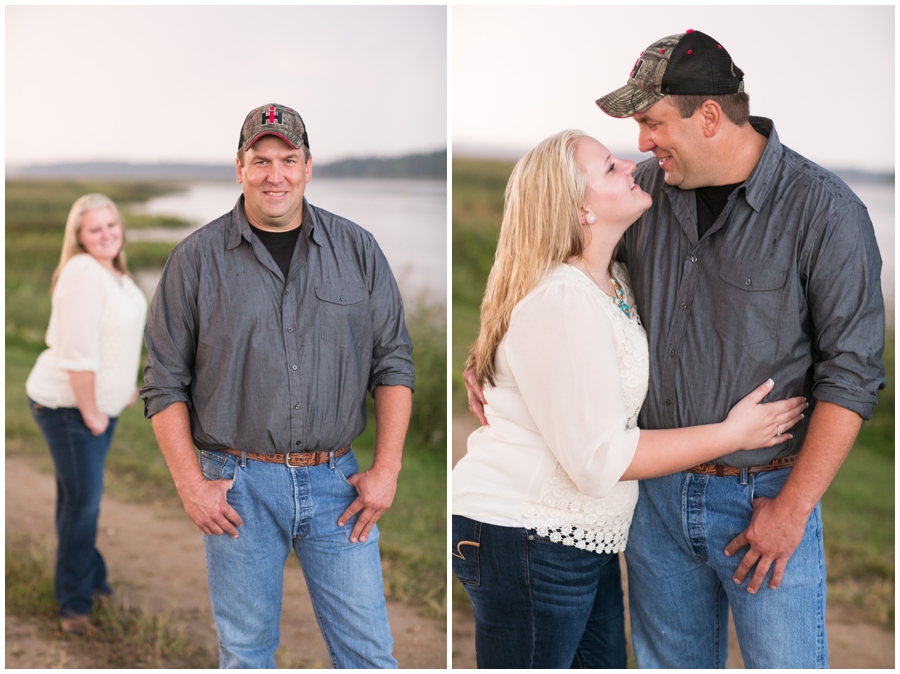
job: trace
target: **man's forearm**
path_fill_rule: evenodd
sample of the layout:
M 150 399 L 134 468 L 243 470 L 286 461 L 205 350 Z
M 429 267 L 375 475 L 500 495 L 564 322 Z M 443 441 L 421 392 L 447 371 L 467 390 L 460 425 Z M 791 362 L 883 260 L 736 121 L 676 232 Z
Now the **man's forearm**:
M 188 408 L 184 402 L 177 402 L 151 417 L 152 426 L 158 443 L 171 473 L 179 494 L 185 486 L 197 483 L 204 480 L 194 450 Z
M 402 462 L 402 452 L 411 411 L 411 390 L 404 386 L 377 386 L 374 391 L 376 422 L 376 436 L 373 465 L 370 469 L 350 476 L 347 481 L 357 489 L 358 496 L 339 517 L 338 526 L 344 526 L 354 515 L 360 514 L 350 534 L 350 542 L 364 541 L 379 518 L 393 503 Z
M 376 424 L 376 435 L 373 468 L 399 473 L 401 467 L 404 442 L 411 414 L 412 392 L 407 386 L 376 386 L 374 393 Z
M 818 402 L 810 419 L 807 435 L 796 462 L 777 499 L 790 507 L 791 511 L 808 517 L 831 483 L 850 451 L 862 424 L 862 418 L 856 413 L 829 402 Z
M 225 534 L 238 539 L 238 529 L 243 523 L 239 514 L 228 504 L 226 496 L 231 480 L 208 481 L 204 478 L 194 451 L 187 405 L 177 401 L 151 418 L 153 429 L 187 513 L 194 523 L 207 535 L 220 535 Z

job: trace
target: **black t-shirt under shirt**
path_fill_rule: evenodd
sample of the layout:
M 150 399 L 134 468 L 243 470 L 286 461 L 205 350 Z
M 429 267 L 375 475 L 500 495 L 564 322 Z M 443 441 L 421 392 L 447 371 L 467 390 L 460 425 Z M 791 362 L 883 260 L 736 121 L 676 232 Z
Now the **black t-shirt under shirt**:
M 282 232 L 273 232 L 262 230 L 251 225 L 249 226 L 254 233 L 265 246 L 282 272 L 285 280 L 287 280 L 290 263 L 296 243 L 302 227 L 296 227 L 290 230 Z
M 697 214 L 698 218 L 697 226 L 698 234 L 698 240 L 702 238 L 711 227 L 724 209 L 732 192 L 743 183 L 736 183 L 728 185 L 695 188 Z

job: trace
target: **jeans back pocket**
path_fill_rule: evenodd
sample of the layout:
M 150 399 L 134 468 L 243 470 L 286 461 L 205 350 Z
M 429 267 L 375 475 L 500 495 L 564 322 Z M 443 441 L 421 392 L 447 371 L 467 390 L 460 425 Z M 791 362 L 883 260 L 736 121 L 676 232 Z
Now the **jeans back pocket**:
M 453 570 L 461 584 L 477 586 L 480 582 L 479 552 L 481 544 L 482 523 L 455 514 L 452 518 L 452 546 L 451 555 Z

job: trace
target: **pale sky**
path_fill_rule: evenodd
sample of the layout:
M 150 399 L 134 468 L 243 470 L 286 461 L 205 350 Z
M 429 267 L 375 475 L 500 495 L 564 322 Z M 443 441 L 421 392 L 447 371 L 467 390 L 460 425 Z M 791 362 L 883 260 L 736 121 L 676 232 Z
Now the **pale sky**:
M 59 6 L 5 8 L 6 48 L 6 163 L 10 165 L 92 160 L 219 162 L 233 162 L 242 121 L 250 110 L 273 101 L 297 109 L 308 127 L 311 151 L 317 160 L 331 161 L 352 156 L 389 156 L 442 149 L 447 147 L 447 10 L 445 6 L 288 6 L 266 7 L 213 6 L 87 7 Z
M 784 7 L 770 6 L 617 7 L 455 6 L 453 12 L 452 132 L 454 153 L 479 154 L 495 150 L 519 156 L 544 138 L 566 128 L 578 128 L 598 138 L 615 152 L 637 154 L 637 124 L 632 120 L 615 120 L 601 112 L 594 100 L 625 84 L 639 52 L 661 37 L 696 29 L 719 40 L 745 74 L 745 88 L 751 99 L 751 113 L 772 118 L 782 143 L 826 167 L 894 170 L 895 104 L 894 6 L 821 6 Z

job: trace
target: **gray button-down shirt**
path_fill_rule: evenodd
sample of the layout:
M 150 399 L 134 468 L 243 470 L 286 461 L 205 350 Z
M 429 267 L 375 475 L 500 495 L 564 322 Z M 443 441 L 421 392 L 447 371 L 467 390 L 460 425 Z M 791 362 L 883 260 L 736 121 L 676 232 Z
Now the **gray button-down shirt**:
M 148 349 L 142 392 L 147 418 L 181 400 L 189 405 L 193 441 L 199 449 L 213 450 L 227 447 L 262 453 L 333 450 L 349 444 L 365 429 L 365 393 L 380 385 L 413 387 L 414 371 L 401 297 L 387 262 L 371 234 L 349 221 L 305 203 L 302 230 L 293 253 L 287 281 L 264 245 L 251 232 L 240 197 L 234 210 L 195 232 L 172 251 L 151 306 L 145 335 Z
M 843 181 L 781 144 L 770 119 L 752 117 L 751 124 L 769 140 L 760 161 L 748 179 L 732 193 L 725 209 L 703 238 L 698 241 L 695 192 L 668 186 L 656 159 L 641 163 L 635 174 L 636 180 L 653 198 L 653 205 L 625 235 L 619 254 L 627 262 L 641 318 L 649 335 L 651 386 L 639 419 L 640 428 L 663 429 L 722 421 L 736 402 L 771 376 L 776 385 L 765 401 L 805 394 L 810 401 L 829 401 L 869 418 L 877 401 L 875 392 L 886 384 L 882 361 L 885 321 L 880 279 L 881 258 L 867 209 Z M 723 457 L 717 463 L 740 467 L 764 464 L 777 457 L 799 452 L 806 434 L 808 418 L 790 430 L 794 439 L 772 448 L 743 451 Z

